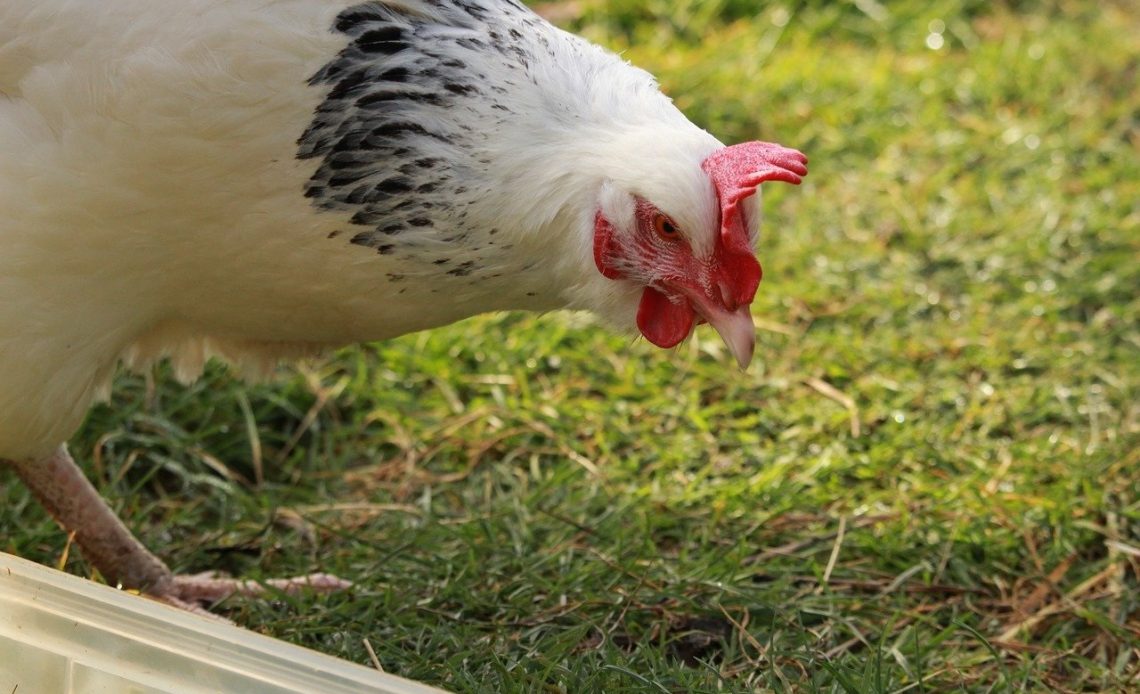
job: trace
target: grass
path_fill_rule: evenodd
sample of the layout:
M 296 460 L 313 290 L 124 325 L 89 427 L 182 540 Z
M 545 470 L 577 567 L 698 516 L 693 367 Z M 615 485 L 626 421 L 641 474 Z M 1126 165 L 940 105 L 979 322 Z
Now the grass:
M 128 523 L 178 570 L 218 568 L 255 578 L 324 569 L 358 582 L 343 595 L 227 602 L 218 611 L 254 630 L 368 665 L 366 638 L 387 670 L 459 691 L 751 692 L 1120 691 L 1140 689 L 1140 89 L 1140 11 L 1131 3 L 819 2 L 756 5 L 746 0 L 592 0 L 575 5 L 563 21 L 652 71 L 690 117 L 728 142 L 762 137 L 801 148 L 813 159 L 805 186 L 767 188 L 760 256 L 767 272 L 754 308 L 760 330 L 757 363 L 740 374 L 709 330 L 671 354 L 603 332 L 579 316 L 496 315 L 340 354 L 287 371 L 272 385 L 241 385 L 219 367 L 186 389 L 167 375 L 121 377 L 112 404 L 95 409 L 71 448 Z M 0 490 L 4 549 L 53 565 L 64 555 L 65 538 L 19 487 Z M 73 552 L 67 569 L 91 573 Z

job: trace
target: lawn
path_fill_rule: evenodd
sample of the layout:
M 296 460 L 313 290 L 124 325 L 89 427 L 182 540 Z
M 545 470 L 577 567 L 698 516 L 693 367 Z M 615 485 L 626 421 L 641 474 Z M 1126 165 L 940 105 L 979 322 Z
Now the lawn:
M 197 385 L 179 387 L 167 372 L 119 378 L 112 403 L 95 408 L 71 450 L 131 527 L 178 571 L 218 568 L 253 578 L 326 569 L 358 584 L 346 594 L 223 603 L 216 611 L 256 631 L 368 665 L 368 643 L 386 670 L 462 692 L 729 692 L 1138 691 L 1140 682 L 1140 11 L 1132 2 L 989 3 L 971 0 L 756 3 L 750 0 L 588 0 L 547 6 L 566 25 L 652 71 L 688 116 L 727 142 L 764 138 L 799 148 L 811 157 L 811 174 L 801 187 L 766 185 L 760 254 L 766 274 L 756 301 L 757 359 L 741 373 L 710 329 L 671 353 L 607 332 L 578 315 L 494 315 L 297 365 L 271 384 L 245 385 L 217 365 Z M 13 529 L 0 548 L 83 575 L 92 573 L 56 527 L 7 473 L 0 494 L 0 528 Z

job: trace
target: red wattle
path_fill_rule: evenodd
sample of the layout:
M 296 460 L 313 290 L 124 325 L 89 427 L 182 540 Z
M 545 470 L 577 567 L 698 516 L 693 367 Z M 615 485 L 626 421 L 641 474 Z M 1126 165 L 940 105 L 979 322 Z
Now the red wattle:
M 636 320 L 640 331 L 650 342 L 659 347 L 668 348 L 675 346 L 687 337 L 693 328 L 696 317 L 696 313 L 687 301 L 674 303 L 665 295 L 652 287 L 646 287 L 641 298 Z

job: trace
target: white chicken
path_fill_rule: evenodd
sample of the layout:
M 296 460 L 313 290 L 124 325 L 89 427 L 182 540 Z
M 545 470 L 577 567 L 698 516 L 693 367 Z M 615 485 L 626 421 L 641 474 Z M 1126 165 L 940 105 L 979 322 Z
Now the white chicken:
M 758 222 L 754 193 L 765 179 L 799 183 L 807 160 L 796 151 L 758 141 L 726 147 L 682 116 L 645 72 L 541 19 L 516 0 L 385 0 L 354 5 L 327 0 L 1 0 L 0 25 L 0 459 L 8 463 L 108 581 L 182 605 L 253 587 L 237 582 L 175 576 L 120 523 L 70 458 L 65 445 L 93 401 L 106 395 L 118 362 L 136 369 L 169 357 L 181 379 L 192 379 L 213 355 L 251 372 L 265 371 L 279 360 L 358 341 L 385 339 L 498 309 L 585 309 L 664 348 L 678 344 L 702 321 L 713 325 L 742 366 L 751 360 L 754 333 L 749 311 L 761 273 L 752 247 Z M 336 588 L 343 582 L 319 575 L 280 584 Z

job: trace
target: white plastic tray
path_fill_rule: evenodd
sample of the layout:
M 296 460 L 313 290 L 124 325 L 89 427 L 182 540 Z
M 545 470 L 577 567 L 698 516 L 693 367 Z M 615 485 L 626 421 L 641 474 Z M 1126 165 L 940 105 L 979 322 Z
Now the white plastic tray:
M 0 694 L 128 694 L 232 692 L 244 694 L 325 693 L 440 694 L 440 690 L 279 641 L 66 574 L 0 552 Z

